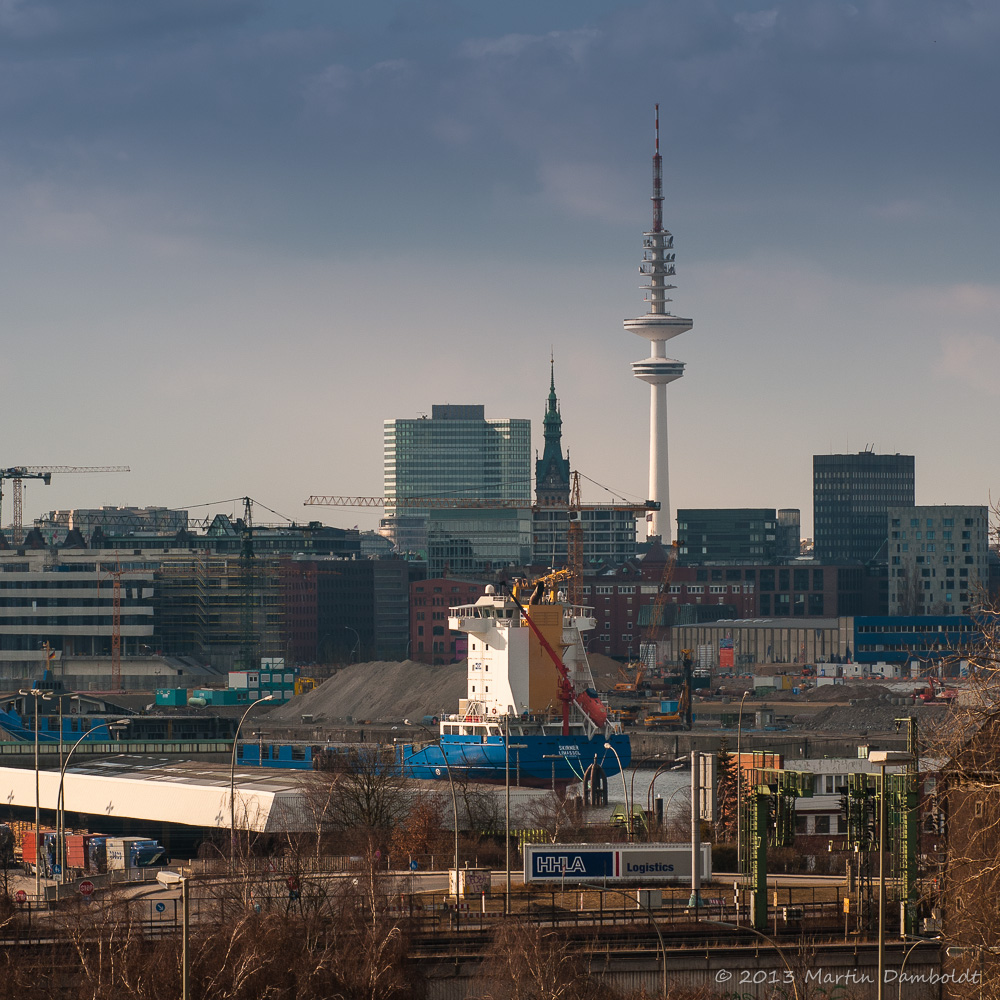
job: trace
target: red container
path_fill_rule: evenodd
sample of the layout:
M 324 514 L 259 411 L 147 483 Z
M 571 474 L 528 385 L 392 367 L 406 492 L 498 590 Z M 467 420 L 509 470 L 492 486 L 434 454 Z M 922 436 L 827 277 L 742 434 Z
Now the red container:
M 36 839 L 34 830 L 24 831 L 22 842 L 22 853 L 23 861 L 28 864 L 34 864 L 36 860 Z M 44 838 L 46 835 L 55 832 L 50 830 L 41 830 L 40 835 L 44 843 Z

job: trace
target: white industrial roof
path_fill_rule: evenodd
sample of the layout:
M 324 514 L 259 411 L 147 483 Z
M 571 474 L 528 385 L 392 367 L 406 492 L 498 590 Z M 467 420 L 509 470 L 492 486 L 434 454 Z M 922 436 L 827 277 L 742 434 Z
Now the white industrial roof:
M 122 755 L 95 761 L 87 761 L 66 771 L 64 786 L 65 807 L 68 812 L 124 817 L 197 826 L 228 828 L 230 824 L 229 766 L 192 761 L 178 762 L 165 758 Z M 310 829 L 301 773 L 271 769 L 237 767 L 235 774 L 237 825 L 263 833 Z M 35 806 L 35 769 L 0 767 L 0 799 L 10 805 L 30 808 Z M 59 771 L 39 771 L 39 796 L 41 809 L 56 810 L 59 784 Z

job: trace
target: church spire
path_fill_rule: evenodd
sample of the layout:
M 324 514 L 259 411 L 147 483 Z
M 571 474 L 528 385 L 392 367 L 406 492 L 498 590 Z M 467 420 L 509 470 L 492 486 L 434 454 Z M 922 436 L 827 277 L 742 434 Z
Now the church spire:
M 543 422 L 544 430 L 544 449 L 541 459 L 536 460 L 536 498 L 538 502 L 553 501 L 568 502 L 570 485 L 569 460 L 562 455 L 561 432 L 562 423 L 554 381 L 554 355 L 550 359 L 550 390 Z

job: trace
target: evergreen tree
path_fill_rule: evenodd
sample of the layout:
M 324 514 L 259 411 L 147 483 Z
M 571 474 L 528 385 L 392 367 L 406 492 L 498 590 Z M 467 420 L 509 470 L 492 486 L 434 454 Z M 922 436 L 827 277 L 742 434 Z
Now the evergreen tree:
M 717 756 L 717 778 L 715 828 L 717 842 L 733 842 L 736 836 L 737 824 L 737 777 L 738 763 L 734 755 L 729 752 L 727 741 L 722 739 Z

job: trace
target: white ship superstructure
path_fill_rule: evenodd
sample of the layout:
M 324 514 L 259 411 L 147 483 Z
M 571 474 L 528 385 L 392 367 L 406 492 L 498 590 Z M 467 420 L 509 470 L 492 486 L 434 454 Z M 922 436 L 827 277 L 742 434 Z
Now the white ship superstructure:
M 516 721 L 530 717 L 556 729 L 562 726 L 563 702 L 570 701 L 570 726 L 591 736 L 608 725 L 617 733 L 619 726 L 607 720 L 607 714 L 596 697 L 592 673 L 586 655 L 583 634 L 597 627 L 592 608 L 566 605 L 564 593 L 558 593 L 552 603 L 528 604 L 523 612 L 509 595 L 498 595 L 492 586 L 476 603 L 449 609 L 449 628 L 469 635 L 467 698 L 460 704 L 457 719 L 473 718 L 498 722 L 506 716 Z M 565 679 L 535 632 L 523 618 L 527 615 L 560 658 L 566 670 Z M 567 697 L 564 681 L 568 681 L 573 697 Z

